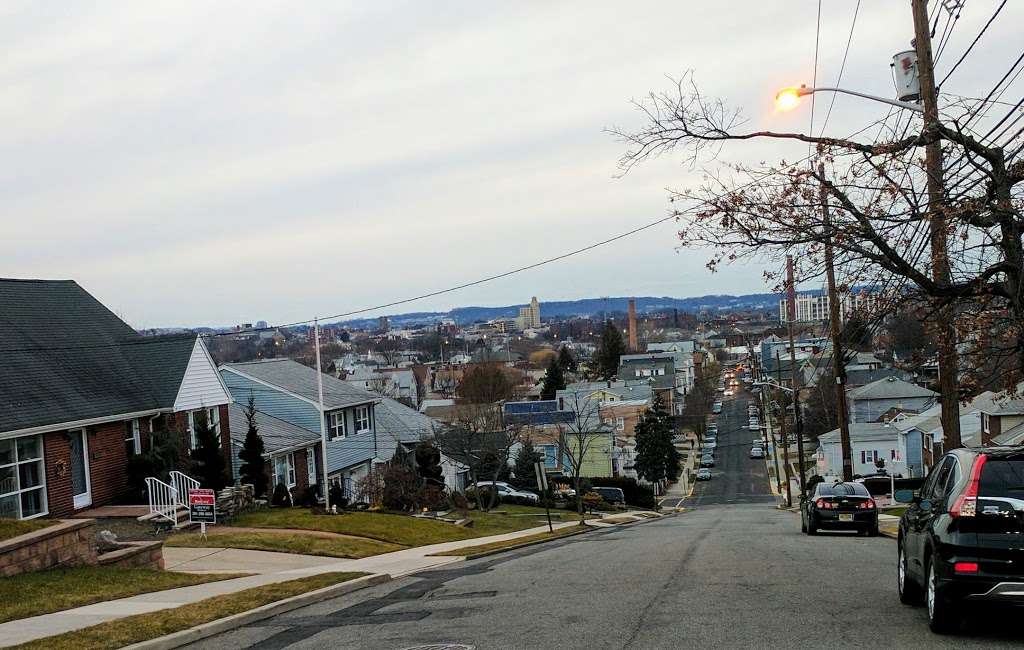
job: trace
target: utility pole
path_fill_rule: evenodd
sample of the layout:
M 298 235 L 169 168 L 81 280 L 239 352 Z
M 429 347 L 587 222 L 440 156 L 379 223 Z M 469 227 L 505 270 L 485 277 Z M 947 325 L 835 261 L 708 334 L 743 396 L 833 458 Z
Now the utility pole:
M 785 478 L 786 496 L 786 504 L 787 508 L 792 507 L 791 480 L 791 468 L 789 460 L 788 430 L 786 420 L 786 409 L 783 403 L 784 399 L 780 396 L 781 390 L 777 389 L 773 393 L 780 403 L 780 415 L 779 419 L 783 453 L 783 469 Z M 778 351 L 775 352 L 777 383 L 781 387 L 781 363 Z
M 797 452 L 799 460 L 799 494 L 802 501 L 806 496 L 805 462 L 802 436 L 802 428 L 799 415 L 799 393 L 802 382 L 798 382 L 798 373 L 795 354 L 794 331 L 794 323 L 796 319 L 795 296 L 795 285 L 792 256 L 787 254 L 787 314 L 793 396 L 792 400 L 794 411 L 794 427 L 797 440 Z
M 941 416 L 945 449 L 962 447 L 959 423 L 958 364 L 953 311 L 948 304 L 934 311 L 933 321 L 938 340 L 938 355 Z M 944 181 L 941 140 L 937 140 L 925 147 L 925 165 L 927 181 L 931 258 L 933 281 L 940 286 L 949 285 L 950 273 L 947 245 L 947 223 L 945 214 Z M 911 0 L 915 34 L 914 45 L 917 55 L 917 65 L 923 111 L 925 133 L 939 128 L 939 118 L 927 5 L 927 0 Z
M 837 418 L 839 426 L 842 457 L 842 474 L 844 482 L 853 480 L 851 447 L 845 386 L 846 382 L 845 359 L 841 341 L 840 308 L 836 287 L 830 216 L 827 199 L 826 188 L 822 182 L 820 191 L 823 222 L 825 233 L 825 257 L 829 304 L 830 329 L 833 348 L 833 365 L 836 387 Z M 824 165 L 819 163 L 818 170 L 820 178 L 824 179 Z
M 320 423 L 321 451 L 321 459 L 324 479 L 322 489 L 324 500 L 325 510 L 330 513 L 330 490 L 328 478 L 327 447 L 327 437 L 323 394 L 322 371 L 318 317 L 314 322 L 314 339 L 317 377 L 318 401 L 318 411 Z

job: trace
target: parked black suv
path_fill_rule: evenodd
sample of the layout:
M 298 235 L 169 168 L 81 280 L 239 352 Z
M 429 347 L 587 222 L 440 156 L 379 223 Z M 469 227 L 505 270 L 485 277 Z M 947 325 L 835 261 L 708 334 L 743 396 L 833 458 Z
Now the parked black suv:
M 898 538 L 898 588 L 901 601 L 910 604 L 926 603 L 930 628 L 937 633 L 953 632 L 959 627 L 962 605 L 971 602 L 998 603 L 1024 606 L 1024 447 L 995 447 L 976 449 L 957 449 L 945 455 L 934 467 L 916 495 L 910 490 L 896 491 L 895 500 L 910 504 L 900 520 Z

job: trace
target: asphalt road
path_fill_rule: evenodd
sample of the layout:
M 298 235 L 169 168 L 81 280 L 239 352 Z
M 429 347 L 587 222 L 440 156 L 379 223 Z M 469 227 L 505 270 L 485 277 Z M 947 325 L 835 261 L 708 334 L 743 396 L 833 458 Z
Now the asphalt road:
M 715 479 L 701 484 L 684 513 L 631 526 L 604 530 L 422 573 L 304 608 L 203 641 L 193 647 L 206 649 L 245 648 L 314 648 L 396 650 L 432 644 L 465 644 L 479 650 L 533 648 L 573 649 L 750 648 L 1017 648 L 1024 642 L 1024 633 L 1013 616 L 992 611 L 973 618 L 960 636 L 940 637 L 928 632 L 924 610 L 900 605 L 895 590 L 895 540 L 838 533 L 810 537 L 800 534 L 797 514 L 777 509 L 766 488 L 763 462 L 749 460 L 742 443 L 746 430 L 721 428 L 725 442 Z M 742 398 L 726 409 L 728 422 L 746 421 Z
M 770 491 L 765 461 L 761 459 L 749 459 L 749 453 L 752 443 L 758 432 L 744 428 L 748 423 L 747 408 L 751 398 L 749 392 L 743 391 L 736 396 L 724 399 L 722 413 L 717 416 L 718 430 L 718 445 L 715 451 L 716 466 L 711 468 L 712 480 L 697 482 L 692 497 L 682 504 L 687 508 L 714 505 L 748 503 L 776 503 L 776 499 Z

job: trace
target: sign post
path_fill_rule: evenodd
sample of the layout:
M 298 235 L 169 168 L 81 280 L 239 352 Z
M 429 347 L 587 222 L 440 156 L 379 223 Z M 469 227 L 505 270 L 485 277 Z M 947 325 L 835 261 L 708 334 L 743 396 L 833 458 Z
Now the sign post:
M 548 486 L 545 469 L 542 462 L 535 462 L 534 466 L 537 483 L 541 496 L 544 501 L 549 527 L 549 532 L 553 532 L 553 527 L 550 512 L 550 503 L 547 497 Z
M 201 527 L 201 535 L 202 539 L 206 539 L 206 523 L 216 524 L 216 498 L 214 490 L 210 489 L 189 489 L 188 494 L 189 516 L 190 523 L 199 523 Z

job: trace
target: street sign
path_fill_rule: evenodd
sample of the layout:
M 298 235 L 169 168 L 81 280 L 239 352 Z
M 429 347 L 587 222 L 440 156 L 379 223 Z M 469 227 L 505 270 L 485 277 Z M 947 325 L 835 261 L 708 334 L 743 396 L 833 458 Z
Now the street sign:
M 535 462 L 534 466 L 537 485 L 542 494 L 546 494 L 548 487 L 545 470 L 542 462 Z
M 206 523 L 216 523 L 216 496 L 214 490 L 210 489 L 189 489 L 188 494 L 189 516 L 191 523 L 197 523 L 204 524 L 204 530 Z
M 540 492 L 540 498 L 544 501 L 549 527 L 549 532 L 553 532 L 553 526 L 550 513 L 550 504 L 547 498 L 548 494 L 548 484 L 543 462 L 537 461 L 534 465 L 537 484 Z

